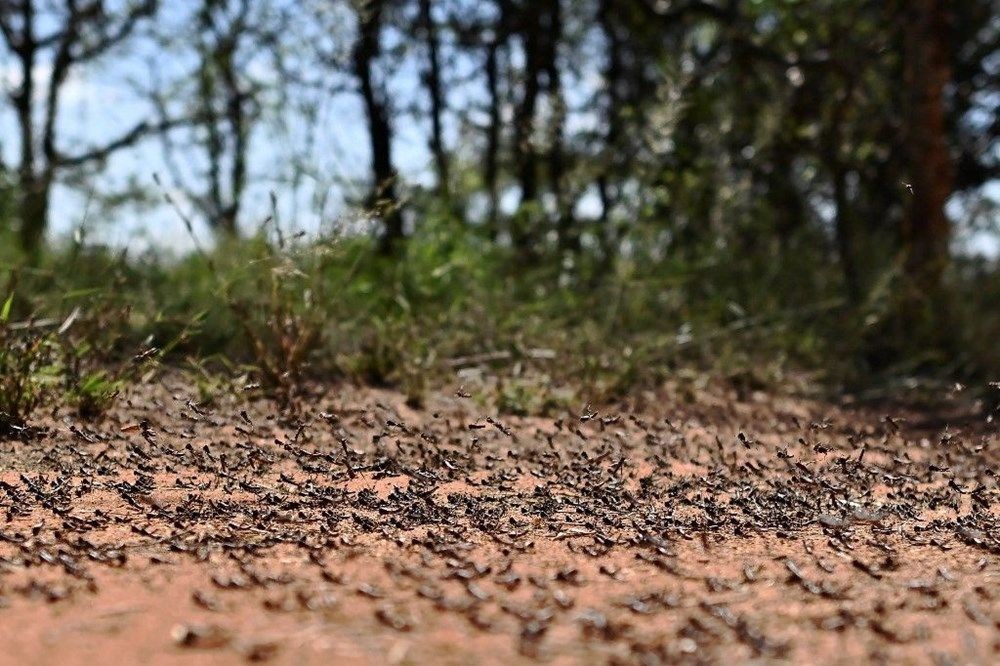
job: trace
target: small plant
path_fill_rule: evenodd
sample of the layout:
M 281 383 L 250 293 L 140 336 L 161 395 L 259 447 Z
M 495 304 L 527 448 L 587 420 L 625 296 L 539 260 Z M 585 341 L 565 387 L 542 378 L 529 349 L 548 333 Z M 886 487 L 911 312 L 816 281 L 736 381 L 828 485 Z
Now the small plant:
M 551 415 L 570 408 L 576 396 L 571 390 L 554 388 L 549 377 L 545 375 L 537 375 L 526 377 L 506 377 L 499 375 L 495 390 L 495 404 L 500 413 L 518 416 L 541 415 Z
M 55 360 L 58 345 L 51 333 L 37 333 L 32 321 L 22 326 L 13 326 L 10 320 L 13 303 L 13 293 L 0 305 L 0 437 L 12 435 L 24 430 L 33 411 L 39 406 L 48 390 L 58 380 L 58 370 Z
M 298 255 L 294 250 L 273 249 L 264 245 L 261 255 L 250 267 L 255 288 L 249 298 L 232 288 L 227 295 L 226 302 L 244 335 L 263 383 L 281 404 L 291 405 L 300 389 L 309 354 L 316 349 L 323 329 L 323 312 L 314 306 L 317 291 L 314 282 L 316 271 L 314 266 L 299 266 L 301 260 L 309 261 L 311 257 Z
M 63 335 L 59 338 L 60 364 L 58 368 L 62 386 L 63 398 L 82 419 L 90 420 L 98 418 L 110 409 L 126 384 L 126 378 L 133 379 L 151 354 L 147 352 L 134 357 L 128 365 L 98 351 L 95 345 L 100 335 L 103 346 L 112 347 L 116 341 L 114 334 L 84 326 L 82 336 Z M 72 315 L 61 329 L 61 333 L 66 333 L 76 317 Z
M 324 309 L 315 306 L 325 298 L 321 279 L 325 250 L 322 245 L 303 249 L 281 231 L 276 209 L 261 226 L 257 236 L 242 243 L 235 242 L 227 250 L 250 252 L 249 262 L 244 256 L 237 260 L 238 266 L 221 265 L 214 256 L 226 263 L 227 248 L 211 256 L 202 248 L 194 232 L 192 222 L 168 193 L 164 198 L 182 220 L 221 298 L 243 337 L 242 341 L 253 360 L 264 388 L 282 405 L 293 406 L 299 392 L 310 353 L 316 350 L 322 337 L 325 320 Z M 277 245 L 269 243 L 264 228 L 273 222 Z
M 237 390 L 231 378 L 224 375 L 210 365 L 209 359 L 189 358 L 185 374 L 197 389 L 199 404 L 205 406 L 214 405 L 220 396 Z M 225 357 L 215 359 L 224 366 L 231 376 L 233 372 L 233 368 L 227 365 Z
M 84 419 L 94 419 L 108 411 L 120 393 L 122 382 L 109 376 L 105 370 L 99 370 L 86 375 L 76 382 L 70 391 L 70 400 L 74 405 L 78 414 Z

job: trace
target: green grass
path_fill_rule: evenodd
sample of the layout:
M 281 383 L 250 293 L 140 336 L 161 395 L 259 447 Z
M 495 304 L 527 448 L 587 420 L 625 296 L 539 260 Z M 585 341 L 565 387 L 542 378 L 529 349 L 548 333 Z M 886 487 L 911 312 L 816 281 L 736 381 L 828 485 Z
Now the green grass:
M 79 307 L 79 316 L 57 345 L 77 352 L 74 361 L 49 349 L 56 342 L 4 339 L 7 385 L 0 389 L 0 410 L 24 416 L 40 398 L 51 354 L 62 357 L 60 375 L 65 394 L 85 414 L 101 414 L 126 379 L 137 376 L 127 360 L 155 348 L 155 358 L 193 367 L 207 398 L 215 391 L 212 367 L 240 373 L 290 405 L 306 379 L 336 377 L 401 387 L 416 405 L 430 387 L 459 383 L 475 374 L 468 366 L 485 369 L 499 405 L 512 412 L 541 412 L 575 399 L 599 401 L 694 371 L 724 378 L 743 391 L 781 386 L 792 373 L 806 373 L 818 384 L 836 389 L 865 387 L 909 374 L 984 383 L 998 376 L 997 344 L 1000 279 L 994 263 L 957 261 L 949 277 L 949 320 L 931 322 L 946 335 L 922 336 L 916 331 L 891 331 L 896 275 L 889 265 L 864 304 L 851 306 L 843 300 L 839 268 L 812 238 L 763 247 L 736 257 L 721 243 L 687 249 L 682 257 L 633 251 L 609 267 L 597 253 L 582 252 L 572 263 L 545 247 L 532 265 L 452 220 L 429 220 L 419 227 L 399 258 L 378 257 L 371 238 L 353 237 L 286 244 L 282 247 L 259 236 L 174 260 L 154 255 L 135 257 L 102 249 L 69 245 L 49 250 L 38 267 L 26 268 L 17 257 L 0 255 L 0 276 L 18 287 L 6 304 L 7 318 L 61 318 Z M 873 341 L 894 346 L 891 355 L 877 349 Z
M 51 386 L 57 382 L 57 348 L 52 334 L 35 328 L 35 322 L 30 321 L 20 324 L 11 321 L 14 298 L 12 293 L 0 302 L 0 436 L 16 433 L 25 428 L 32 413 L 42 402 Z

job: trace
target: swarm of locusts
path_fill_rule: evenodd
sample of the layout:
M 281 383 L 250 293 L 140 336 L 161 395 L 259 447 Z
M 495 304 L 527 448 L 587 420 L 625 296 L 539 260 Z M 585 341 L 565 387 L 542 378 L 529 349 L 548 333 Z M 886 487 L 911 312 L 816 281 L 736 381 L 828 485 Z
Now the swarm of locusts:
M 101 421 L 88 423 L 57 411 L 29 435 L 0 444 L 0 628 L 14 654 L 70 655 L 78 642 L 113 647 L 125 656 L 208 650 L 250 659 L 298 660 L 326 655 L 369 661 L 568 658 L 629 663 L 720 662 L 735 659 L 871 659 L 983 663 L 1000 657 L 1000 539 L 996 424 L 980 417 L 951 425 L 829 409 L 827 414 L 766 404 L 615 405 L 546 419 L 499 416 L 461 390 L 431 398 L 423 411 L 411 410 L 392 392 L 350 388 L 319 389 L 296 413 L 234 394 L 200 405 L 189 387 L 171 380 L 128 396 Z M 69 627 L 44 639 L 28 626 L 40 606 L 52 606 Z M 121 608 L 121 631 L 107 632 L 95 608 Z

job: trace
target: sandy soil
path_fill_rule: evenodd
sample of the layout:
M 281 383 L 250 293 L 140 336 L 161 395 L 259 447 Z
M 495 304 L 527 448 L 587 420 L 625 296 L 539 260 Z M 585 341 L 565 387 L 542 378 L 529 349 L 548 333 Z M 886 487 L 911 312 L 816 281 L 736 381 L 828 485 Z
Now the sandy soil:
M 346 387 L 321 388 L 298 415 L 234 397 L 199 406 L 190 387 L 172 379 L 137 391 L 100 422 L 84 423 L 58 410 L 38 423 L 46 431 L 0 445 L 0 663 L 241 663 L 249 660 L 279 663 L 731 663 L 735 662 L 988 664 L 1000 661 L 1000 507 L 997 477 L 1000 439 L 995 425 L 979 419 L 925 422 L 920 414 L 848 411 L 798 400 L 762 399 L 740 403 L 725 395 L 681 404 L 667 394 L 552 419 L 496 417 L 461 395 L 439 394 L 416 412 L 392 392 Z

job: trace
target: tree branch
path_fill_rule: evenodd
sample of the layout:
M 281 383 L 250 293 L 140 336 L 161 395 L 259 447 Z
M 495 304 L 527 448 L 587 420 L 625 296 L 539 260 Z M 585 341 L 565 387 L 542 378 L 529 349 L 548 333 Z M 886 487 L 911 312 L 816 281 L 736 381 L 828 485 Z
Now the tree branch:
M 116 152 L 132 146 L 151 135 L 168 131 L 196 122 L 193 118 L 166 119 L 158 123 L 140 122 L 127 132 L 116 139 L 102 146 L 93 148 L 83 153 L 73 156 L 56 155 L 54 163 L 56 168 L 77 167 L 93 162 L 104 161 Z
M 157 0 L 146 0 L 140 4 L 132 8 L 117 27 L 111 28 L 94 43 L 76 53 L 74 58 L 75 62 L 85 62 L 102 55 L 112 48 L 128 39 L 141 21 L 152 16 L 156 13 L 158 6 Z M 94 20 L 99 26 L 103 19 L 97 15 Z

